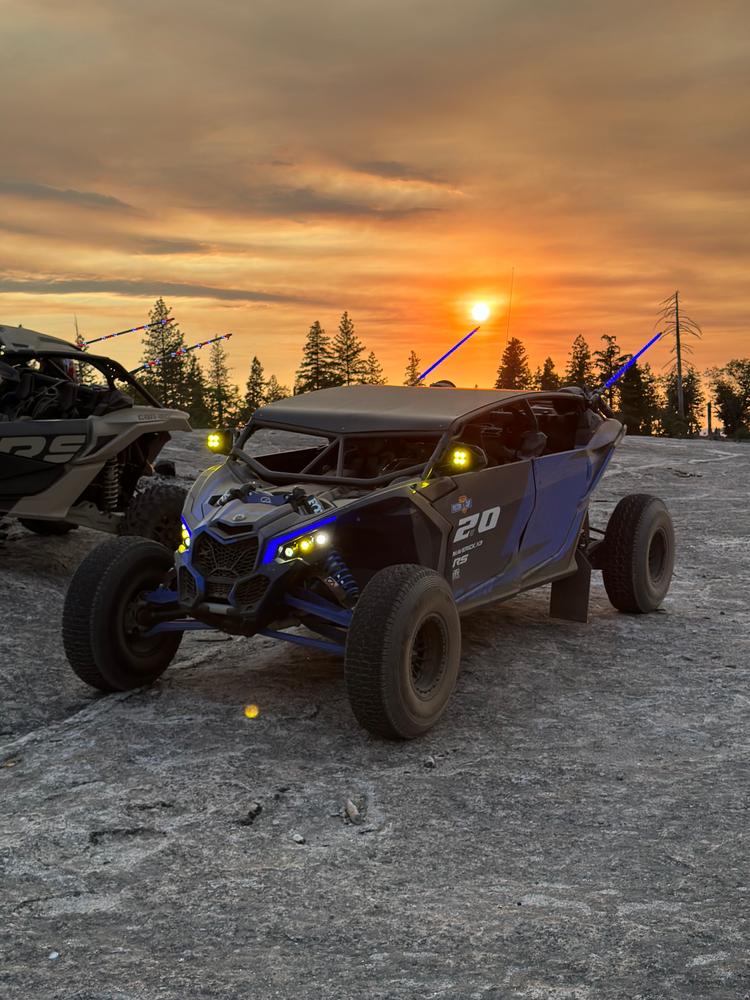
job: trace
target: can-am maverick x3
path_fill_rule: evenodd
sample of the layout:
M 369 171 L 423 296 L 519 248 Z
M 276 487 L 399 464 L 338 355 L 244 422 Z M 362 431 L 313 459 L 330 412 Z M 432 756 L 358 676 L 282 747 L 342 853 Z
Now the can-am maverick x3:
M 122 365 L 111 359 L 90 354 L 63 340 L 27 329 L 0 325 L 0 517 L 17 517 L 25 527 L 41 535 L 62 534 L 79 525 L 113 533 L 138 534 L 158 540 L 173 549 L 180 540 L 180 514 L 186 491 L 176 484 L 157 481 L 140 489 L 139 480 L 154 473 L 154 461 L 174 430 L 190 430 L 188 416 L 184 412 L 164 408 Z M 80 379 L 81 370 L 93 373 L 94 384 Z

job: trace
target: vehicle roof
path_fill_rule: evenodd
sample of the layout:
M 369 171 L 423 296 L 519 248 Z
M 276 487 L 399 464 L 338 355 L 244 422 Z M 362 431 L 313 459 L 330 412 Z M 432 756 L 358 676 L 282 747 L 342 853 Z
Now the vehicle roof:
M 11 326 L 3 323 L 0 327 L 0 352 L 7 353 L 32 353 L 61 354 L 67 357 L 75 357 L 81 353 L 80 349 L 73 344 L 58 338 L 19 326 Z
M 457 420 L 474 412 L 525 394 L 516 390 L 432 388 L 397 386 L 354 385 L 319 390 L 295 396 L 265 405 L 255 412 L 253 421 L 335 434 L 398 431 L 445 431 Z

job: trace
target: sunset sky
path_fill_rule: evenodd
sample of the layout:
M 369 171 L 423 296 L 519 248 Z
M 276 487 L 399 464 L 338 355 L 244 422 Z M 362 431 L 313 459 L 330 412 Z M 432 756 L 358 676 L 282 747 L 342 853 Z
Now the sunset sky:
M 0 75 L 0 320 L 72 338 L 74 313 L 87 338 L 140 323 L 157 294 L 167 298 L 189 341 L 233 330 L 230 352 L 237 378 L 243 380 L 252 354 L 289 385 L 308 326 L 317 318 L 331 334 L 345 308 L 393 382 L 401 382 L 408 352 L 414 348 L 426 365 L 472 327 L 470 307 L 481 299 L 494 309 L 479 335 L 440 371 L 460 384 L 491 384 L 505 340 L 510 273 L 516 268 L 510 334 L 522 337 L 534 366 L 550 353 L 562 368 L 573 336 L 582 332 L 593 346 L 606 331 L 632 351 L 650 337 L 659 301 L 679 287 L 687 311 L 705 330 L 693 358 L 700 368 L 750 354 L 750 6 L 745 2 L 598 2 L 479 0 L 210 0 L 0 0 L 3 45 Z M 135 365 L 140 346 L 134 336 L 111 344 L 112 356 Z M 668 348 L 658 345 L 651 360 L 660 369 Z

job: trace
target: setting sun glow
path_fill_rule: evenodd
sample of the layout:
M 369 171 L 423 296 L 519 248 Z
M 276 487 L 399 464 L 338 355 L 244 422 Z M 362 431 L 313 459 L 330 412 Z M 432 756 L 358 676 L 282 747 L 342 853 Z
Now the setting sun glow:
M 471 311 L 471 315 L 474 320 L 478 322 L 484 322 L 489 318 L 490 312 L 489 306 L 483 302 L 479 302 L 474 304 Z

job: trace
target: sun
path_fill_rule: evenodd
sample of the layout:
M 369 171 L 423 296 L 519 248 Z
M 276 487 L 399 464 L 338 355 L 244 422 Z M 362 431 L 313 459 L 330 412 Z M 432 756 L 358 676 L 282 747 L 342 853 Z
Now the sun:
M 490 315 L 490 310 L 488 305 L 483 302 L 476 302 L 471 309 L 471 315 L 474 320 L 481 323 L 487 320 Z

